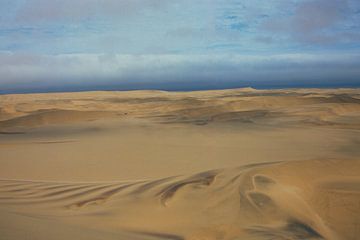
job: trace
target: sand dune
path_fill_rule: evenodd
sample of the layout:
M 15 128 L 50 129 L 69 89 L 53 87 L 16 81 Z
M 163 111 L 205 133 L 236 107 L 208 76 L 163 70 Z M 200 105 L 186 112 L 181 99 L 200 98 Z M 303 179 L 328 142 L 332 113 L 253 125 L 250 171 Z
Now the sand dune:
M 54 109 L 52 110 L 40 110 L 24 116 L 17 117 L 2 121 L 0 124 L 0 128 L 23 127 L 27 128 L 31 127 L 35 127 L 52 124 L 59 124 L 79 122 L 86 121 L 91 121 L 113 116 L 116 116 L 116 114 L 111 112 L 101 111 L 86 111 L 64 110 Z
M 281 120 L 281 124 L 302 124 L 325 125 L 336 125 L 347 128 L 358 128 L 360 105 L 360 92 L 352 90 L 338 90 L 334 91 L 324 90 L 272 90 L 237 89 L 239 90 L 208 91 L 176 93 L 157 91 L 111 92 L 96 92 L 52 94 L 6 95 L 0 96 L 0 110 L 1 116 L 0 129 L 19 127 L 34 127 L 46 124 L 54 124 L 87 121 L 106 118 L 142 118 L 156 120 L 161 122 L 178 123 L 206 124 L 210 122 L 239 121 L 264 123 L 276 119 Z M 358 121 L 353 123 L 344 121 L 348 118 L 354 119 Z M 28 99 L 38 99 L 33 101 Z
M 142 91 L 0 95 L 0 240 L 33 239 L 128 239 L 223 240 L 244 239 L 248 240 L 303 239 L 355 240 L 360 237 L 360 89 L 313 89 L 259 90 L 248 88 L 242 89 L 188 92 Z
M 302 161 L 246 165 L 237 168 L 214 170 L 188 176 L 176 176 L 156 180 L 121 182 L 66 183 L 10 180 L 1 180 L 0 185 L 1 196 L 0 206 L 9 215 L 14 224 L 25 215 L 44 221 L 50 219 L 57 225 L 42 230 L 49 232 L 59 224 L 79 225 L 91 232 L 105 232 L 118 234 L 119 239 L 127 239 L 127 234 L 138 239 L 236 239 L 309 239 L 358 239 L 358 223 L 360 219 L 360 210 L 358 206 L 360 195 L 359 161 L 343 160 L 330 161 L 326 160 Z M 73 239 L 74 235 L 64 233 L 63 237 Z M 5 229 L 4 233 L 10 236 L 13 234 Z M 21 230 L 15 234 L 21 235 Z M 35 234 L 32 239 L 38 239 Z M 103 239 L 107 239 L 105 234 Z

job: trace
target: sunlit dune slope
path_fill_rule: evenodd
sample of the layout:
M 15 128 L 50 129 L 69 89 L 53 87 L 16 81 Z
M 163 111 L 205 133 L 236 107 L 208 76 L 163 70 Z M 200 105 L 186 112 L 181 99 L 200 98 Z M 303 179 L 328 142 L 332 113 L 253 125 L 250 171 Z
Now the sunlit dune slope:
M 0 184 L 0 208 L 8 217 L 0 220 L 3 234 L 10 239 L 19 239 L 25 236 L 24 228 L 32 226 L 26 219 L 30 217 L 39 222 L 39 232 L 33 231 L 32 239 L 45 239 L 42 234 L 56 232 L 58 228 L 63 229 L 78 226 L 83 232 L 64 232 L 61 236 L 70 239 L 86 236 L 92 239 L 112 239 L 116 235 L 120 239 L 302 239 L 358 239 L 360 215 L 359 201 L 360 197 L 360 162 L 348 160 L 314 160 L 310 161 L 283 162 L 247 165 L 235 168 L 214 170 L 186 176 L 176 176 L 147 181 L 107 182 L 54 182 L 2 180 Z M 17 222 L 25 224 L 15 232 Z M 87 236 L 85 232 L 97 234 Z M 41 222 L 51 222 L 50 226 Z

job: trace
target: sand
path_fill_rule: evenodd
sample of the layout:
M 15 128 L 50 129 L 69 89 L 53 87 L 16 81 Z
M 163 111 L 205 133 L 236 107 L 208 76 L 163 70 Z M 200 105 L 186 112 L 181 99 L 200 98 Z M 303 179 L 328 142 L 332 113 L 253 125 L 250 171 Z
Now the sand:
M 242 89 L 188 92 L 142 91 L 116 92 L 95 92 L 0 95 L 0 239 L 163 239 L 185 239 L 189 240 L 222 239 L 360 239 L 360 89 L 310 89 L 258 90 L 246 88 Z

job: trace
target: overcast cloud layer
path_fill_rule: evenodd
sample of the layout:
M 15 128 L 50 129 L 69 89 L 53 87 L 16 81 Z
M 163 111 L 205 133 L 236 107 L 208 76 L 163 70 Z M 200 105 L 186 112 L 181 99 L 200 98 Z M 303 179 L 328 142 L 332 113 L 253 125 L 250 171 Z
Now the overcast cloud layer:
M 59 89 L 68 90 L 74 89 L 81 90 L 101 88 L 155 88 L 172 89 L 196 86 L 212 87 L 241 86 L 250 85 L 255 86 L 360 86 L 360 11 L 360 2 L 356 0 L 202 0 L 195 1 L 185 0 L 60 0 L 0 0 L 0 93 Z

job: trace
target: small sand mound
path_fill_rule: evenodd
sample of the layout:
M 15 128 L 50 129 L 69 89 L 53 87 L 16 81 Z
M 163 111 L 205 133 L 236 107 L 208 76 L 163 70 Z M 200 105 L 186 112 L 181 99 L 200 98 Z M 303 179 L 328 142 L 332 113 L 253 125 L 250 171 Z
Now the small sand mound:
M 60 124 L 78 122 L 90 121 L 108 117 L 113 117 L 117 115 L 113 112 L 97 111 L 87 111 L 65 110 L 54 109 L 52 110 L 40 110 L 30 114 L 23 116 L 10 119 L 4 121 L 0 121 L 0 129 L 4 129 L 14 127 L 24 127 L 28 128 L 35 127 L 52 124 Z

